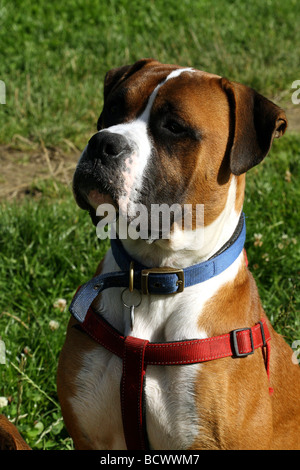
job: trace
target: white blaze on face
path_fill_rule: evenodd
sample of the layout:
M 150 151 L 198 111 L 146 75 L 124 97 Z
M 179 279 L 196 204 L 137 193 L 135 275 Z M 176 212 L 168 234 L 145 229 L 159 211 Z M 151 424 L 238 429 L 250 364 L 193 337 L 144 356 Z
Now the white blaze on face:
M 138 164 L 138 154 L 135 150 L 130 156 L 126 158 L 125 163 L 125 168 L 122 172 L 123 179 L 124 183 L 123 190 L 123 196 L 120 197 L 119 201 L 119 212 L 126 215 L 127 209 L 130 205 L 130 200 L 132 200 L 132 188 L 134 188 L 135 180 L 135 169 Z M 133 213 L 128 215 L 134 215 Z
M 150 113 L 159 89 L 169 80 L 177 77 L 182 73 L 187 71 L 194 72 L 192 68 L 186 68 L 182 69 L 178 69 L 170 73 L 165 80 L 160 83 L 154 90 L 150 96 L 146 108 L 138 118 L 131 122 L 112 126 L 102 130 L 122 135 L 130 141 L 134 143 L 135 148 L 132 154 L 125 162 L 125 168 L 122 174 L 124 178 L 124 183 L 123 194 L 118 202 L 120 211 L 131 216 L 135 216 L 135 205 L 138 201 L 137 198 L 142 185 L 143 177 L 148 161 L 151 155 L 151 150 L 152 146 L 150 138 L 147 131 Z

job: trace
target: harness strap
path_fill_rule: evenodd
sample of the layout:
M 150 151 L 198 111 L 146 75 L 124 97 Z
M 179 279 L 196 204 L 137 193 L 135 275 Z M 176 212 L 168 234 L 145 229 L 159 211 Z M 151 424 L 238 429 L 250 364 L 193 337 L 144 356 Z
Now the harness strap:
M 244 357 L 254 353 L 257 348 L 264 347 L 265 365 L 269 378 L 270 347 L 269 342 L 271 338 L 265 319 L 263 319 L 251 328 L 238 329 L 226 334 L 209 338 L 160 343 L 151 343 L 145 340 L 128 336 L 123 336 L 90 307 L 84 321 L 79 325 L 86 333 L 98 343 L 122 359 L 123 363 L 121 386 L 121 403 L 124 434 L 128 450 L 147 449 L 147 437 L 145 431 L 145 421 L 143 417 L 143 386 L 147 365 L 179 365 L 199 363 L 229 356 L 238 357 Z
M 143 392 L 143 383 L 146 370 L 146 365 L 144 359 L 146 346 L 149 341 L 129 336 L 125 338 L 124 344 L 123 365 L 123 370 L 121 382 L 121 403 L 123 426 L 127 449 L 136 449 L 137 445 L 139 449 L 144 450 L 148 448 L 143 416 L 143 402 L 142 398 Z

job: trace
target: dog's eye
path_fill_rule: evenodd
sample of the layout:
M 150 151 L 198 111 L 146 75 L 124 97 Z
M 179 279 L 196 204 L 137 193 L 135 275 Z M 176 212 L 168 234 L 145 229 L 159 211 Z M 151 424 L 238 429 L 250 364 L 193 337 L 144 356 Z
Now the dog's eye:
M 170 120 L 166 122 L 163 127 L 170 132 L 175 135 L 179 135 L 185 132 L 185 128 L 175 120 Z

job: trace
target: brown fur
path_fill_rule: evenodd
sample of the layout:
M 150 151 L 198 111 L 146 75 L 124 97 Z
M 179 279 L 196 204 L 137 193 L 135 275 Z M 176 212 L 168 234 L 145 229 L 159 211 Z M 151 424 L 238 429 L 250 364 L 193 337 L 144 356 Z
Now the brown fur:
M 23 439 L 17 429 L 4 415 L 0 415 L 0 450 L 32 450 Z
M 255 354 L 241 360 L 234 360 L 228 358 L 206 363 L 199 374 L 199 379 L 196 386 L 198 409 L 201 422 L 201 433 L 192 448 L 249 449 L 300 449 L 300 402 L 299 398 L 300 382 L 300 368 L 292 363 L 292 351 L 281 336 L 277 335 L 267 319 L 271 335 L 270 374 L 270 381 L 268 381 L 262 349 L 255 350 Z M 199 321 L 199 327 L 204 328 L 211 337 L 239 328 L 250 327 L 266 316 L 262 308 L 254 279 L 247 268 L 243 267 L 233 282 L 225 285 L 208 303 Z M 269 395 L 269 387 L 275 391 Z
M 76 377 L 82 366 L 81 358 L 85 352 L 100 347 L 89 337 L 74 327 L 79 323 L 71 317 L 68 326 L 66 340 L 60 355 L 57 378 L 57 383 L 58 395 L 61 407 L 63 411 L 63 416 L 66 427 L 71 435 L 76 449 L 86 450 L 93 449 L 92 443 L 89 443 L 86 439 L 77 423 L 76 415 L 70 405 L 69 398 L 75 395 L 76 385 Z

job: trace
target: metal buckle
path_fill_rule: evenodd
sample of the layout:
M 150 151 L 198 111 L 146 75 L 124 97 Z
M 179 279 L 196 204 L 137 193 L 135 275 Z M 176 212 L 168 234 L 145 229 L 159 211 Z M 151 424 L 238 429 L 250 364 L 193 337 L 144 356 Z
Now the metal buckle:
M 237 357 L 244 357 L 250 355 L 254 353 L 254 345 L 252 332 L 251 328 L 240 328 L 242 329 L 237 329 L 232 331 L 232 335 L 233 347 L 234 352 Z M 245 353 L 240 353 L 239 351 L 237 339 L 237 333 L 243 331 L 247 331 L 247 329 L 250 333 L 250 339 L 251 343 L 252 351 Z
M 129 275 L 129 292 L 133 292 L 134 286 L 134 263 L 132 260 L 130 264 Z
M 154 268 L 146 269 L 142 270 L 141 275 L 141 289 L 143 294 L 147 295 L 149 294 L 148 285 L 148 280 L 149 274 L 176 274 L 178 277 L 176 284 L 178 288 L 176 292 L 174 292 L 175 294 L 183 292 L 184 288 L 184 273 L 182 269 L 179 269 L 167 267 L 162 267 L 160 268 Z

